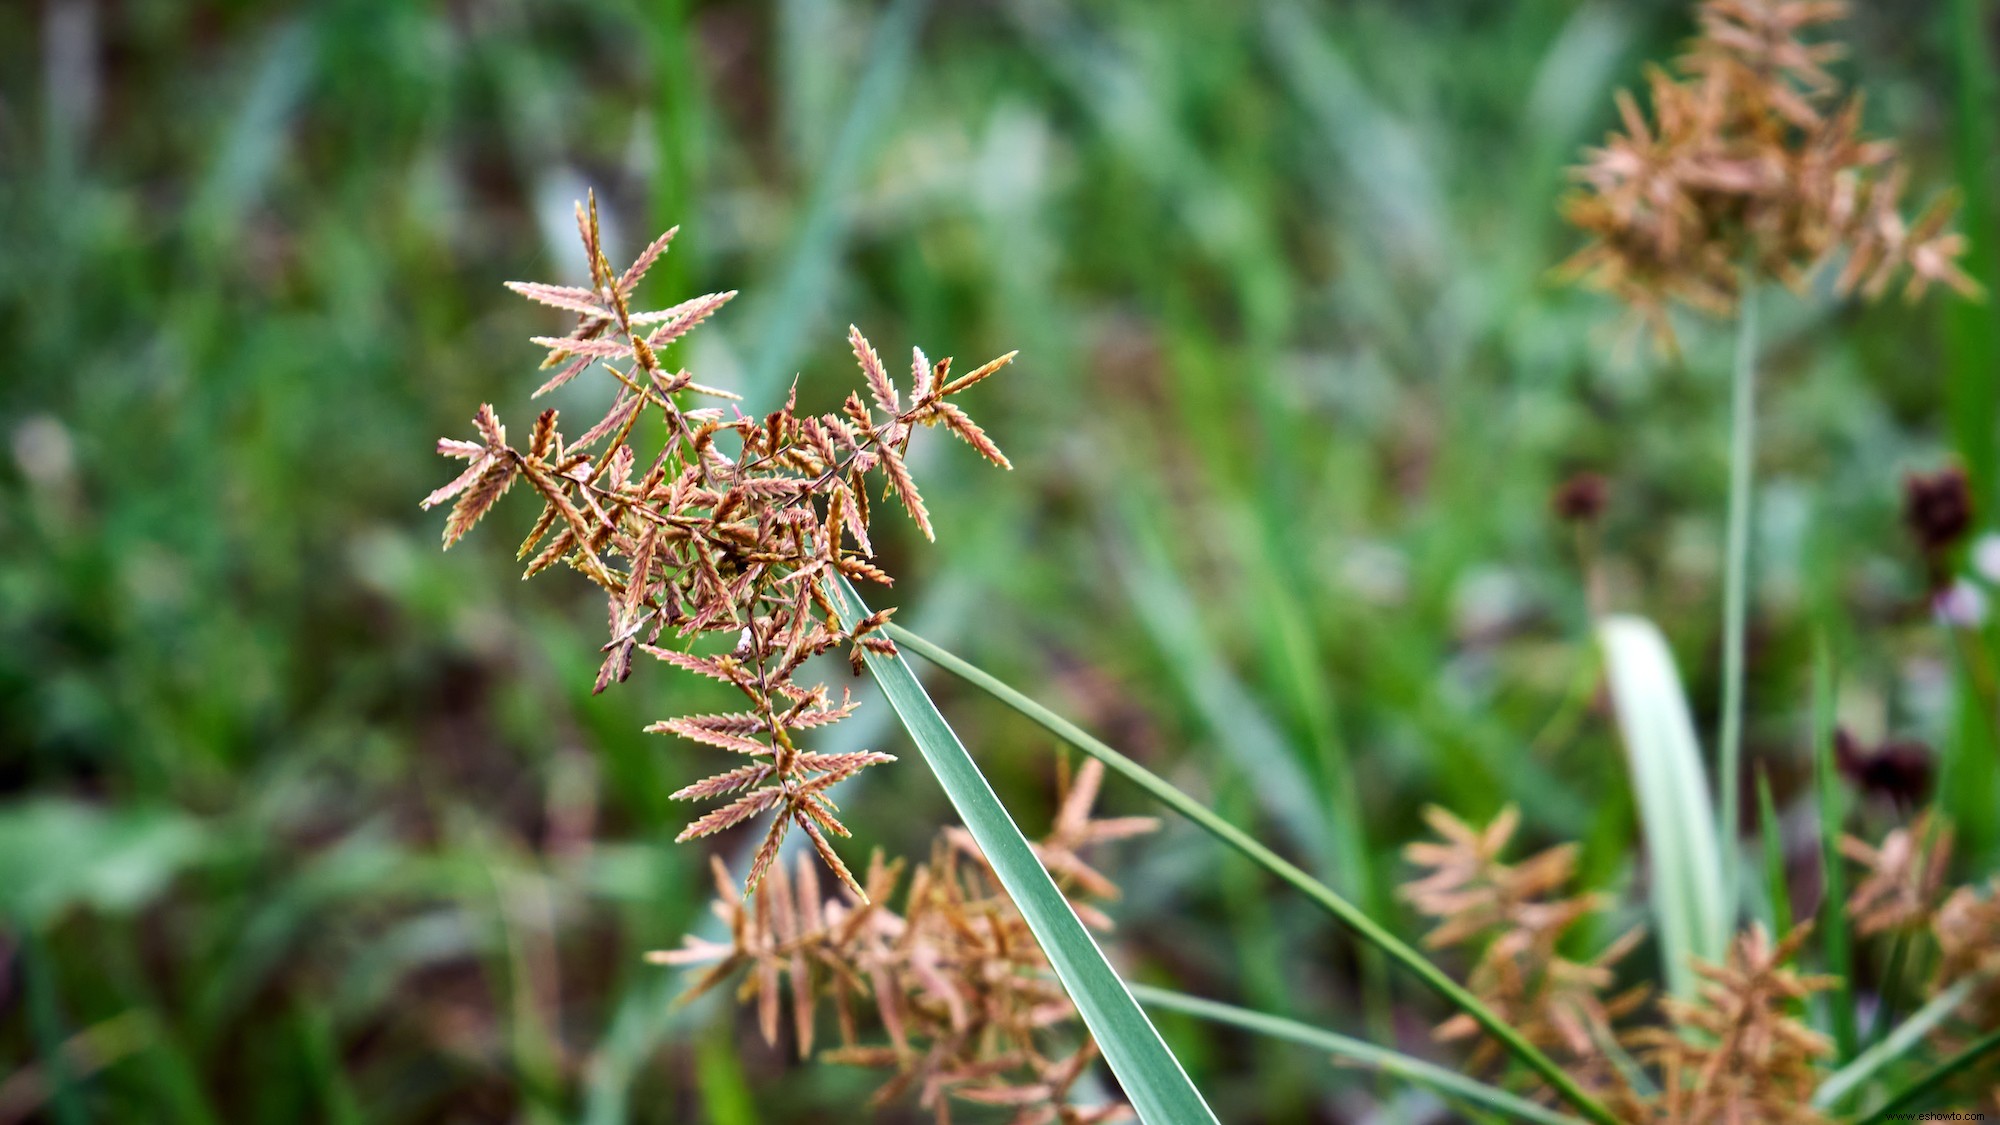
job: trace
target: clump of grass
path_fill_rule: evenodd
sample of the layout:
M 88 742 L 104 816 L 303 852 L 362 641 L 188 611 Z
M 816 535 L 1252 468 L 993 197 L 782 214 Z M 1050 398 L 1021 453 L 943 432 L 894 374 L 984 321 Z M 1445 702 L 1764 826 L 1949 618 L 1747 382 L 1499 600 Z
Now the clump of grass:
M 1835 1011 L 1843 1032 L 1830 1038 L 1808 1022 L 1808 999 L 1837 987 L 1836 1007 L 1852 1007 L 1851 981 L 1798 969 L 1814 926 L 1737 928 L 1735 869 L 1758 284 L 1803 286 L 1814 269 L 1844 253 L 1836 289 L 1878 298 L 1900 279 L 1912 299 L 1937 283 L 1971 294 L 1946 200 L 1904 221 L 1904 172 L 1893 147 L 1860 134 L 1861 105 L 1823 69 L 1838 48 L 1806 38 L 1844 8 L 1811 0 L 1704 0 L 1700 35 L 1672 69 L 1651 72 L 1651 117 L 1621 94 L 1622 132 L 1591 154 L 1566 211 L 1592 238 L 1570 270 L 1623 298 L 1664 333 L 1670 303 L 1739 317 L 1726 590 L 1720 810 L 1712 810 L 1665 647 L 1655 643 L 1659 702 L 1670 702 L 1674 762 L 1646 786 L 1670 795 L 1646 814 L 1694 816 L 1702 868 L 1655 898 L 1674 989 L 1642 1023 L 1646 986 L 1618 990 L 1617 969 L 1637 930 L 1584 961 L 1562 951 L 1574 930 L 1609 907 L 1606 895 L 1572 893 L 1577 851 L 1561 846 L 1517 863 L 1502 858 L 1521 820 L 1515 807 L 1481 829 L 1434 809 L 1429 820 L 1442 839 L 1407 853 L 1427 873 L 1404 896 L 1437 924 L 1427 943 L 1473 956 L 1464 986 L 1354 905 L 1171 785 L 1022 697 L 1008 702 L 1093 757 L 1039 849 L 1024 839 L 899 656 L 895 635 L 942 664 L 956 660 L 868 611 L 848 582 L 891 578 L 871 561 L 869 484 L 881 482 L 928 539 L 933 527 L 903 456 L 917 426 L 943 425 L 1002 468 L 1008 459 L 949 398 L 998 371 L 1012 353 L 958 378 L 914 350 L 907 404 L 867 339 L 849 330 L 867 389 L 832 414 L 798 414 L 795 396 L 763 419 L 681 406 L 677 394 L 722 394 L 661 363 L 659 353 L 732 296 L 716 293 L 657 312 L 632 312 L 628 299 L 673 232 L 616 274 L 604 255 L 594 207 L 577 209 L 593 286 L 514 285 L 521 294 L 579 317 L 570 334 L 539 338 L 556 370 L 544 393 L 601 363 L 620 386 L 611 410 L 572 443 L 548 410 L 517 450 L 489 406 L 474 420 L 480 439 L 439 444 L 470 467 L 424 503 L 454 502 L 444 539 L 454 543 L 520 480 L 546 502 L 522 552 L 532 574 L 564 562 L 605 590 L 611 631 L 595 690 L 627 678 L 635 651 L 741 690 L 749 710 L 667 719 L 654 727 L 749 759 L 674 794 L 727 802 L 686 827 L 684 841 L 772 814 L 741 893 L 718 861 L 716 910 L 732 931 L 728 945 L 693 940 L 655 961 L 708 967 L 696 995 L 743 971 L 766 1040 L 777 1041 L 786 978 L 799 1053 L 810 1054 L 821 1007 L 834 1007 L 842 1040 L 829 1059 L 893 1070 L 880 1100 L 912 1090 L 945 1121 L 953 1100 L 1019 1107 L 1023 1123 L 1106 1121 L 1124 1107 L 1073 1108 L 1068 1097 L 1101 1046 L 1139 1113 L 1152 1120 L 1210 1120 L 1207 1108 L 1083 926 L 1109 924 L 1087 900 L 1116 891 L 1080 850 L 1151 824 L 1093 821 L 1088 812 L 1106 763 L 1308 898 L 1457 1009 L 1436 1035 L 1473 1044 L 1471 1066 L 1604 1125 L 1815 1124 L 1958 1011 L 1989 1003 L 1994 897 L 1965 888 L 1941 899 L 1949 834 L 1923 821 L 1875 846 L 1845 845 L 1869 869 L 1848 905 L 1858 935 L 1930 933 L 1937 965 L 1929 1004 L 1865 1059 L 1853 1059 L 1853 1011 Z M 797 676 L 808 660 L 840 648 L 876 677 L 964 818 L 911 880 L 899 914 L 888 907 L 902 869 L 877 857 L 857 880 L 828 840 L 847 834 L 827 790 L 890 755 L 801 750 L 793 735 L 847 718 L 855 704 Z M 1341 1046 L 1343 1053 L 1499 1111 L 1546 1121 L 1540 1105 L 1470 1078 L 1446 1078 L 1390 1051 Z M 1943 1083 L 1991 1046 L 1975 1037 L 1879 1102 L 1878 1115 Z M 1254 1014 L 1174 1000 L 1167 1004 L 1302 1042 L 1333 1041 Z M 791 873 L 778 855 L 790 828 L 800 828 L 842 889 L 828 900 L 808 858 Z M 1602 509 L 1602 484 L 1570 490 L 1557 510 L 1585 522 Z M 649 411 L 665 424 L 665 445 L 643 459 L 628 441 Z M 890 1042 L 863 1044 L 855 1006 L 872 1008 Z M 1047 1032 L 1078 1018 L 1089 1032 L 1051 1053 Z M 1829 959 L 1846 969 L 1846 926 L 1829 927 Z M 1840 884 L 1828 819 L 1828 887 Z M 1698 884 L 1699 902 L 1664 902 Z

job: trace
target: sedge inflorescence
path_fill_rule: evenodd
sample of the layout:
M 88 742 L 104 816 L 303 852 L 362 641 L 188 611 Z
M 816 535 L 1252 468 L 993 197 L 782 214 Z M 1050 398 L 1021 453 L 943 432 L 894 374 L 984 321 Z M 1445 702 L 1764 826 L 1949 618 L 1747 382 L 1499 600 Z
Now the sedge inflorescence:
M 952 1102 L 1014 1108 L 1013 1125 L 1095 1125 L 1131 1116 L 1120 1102 L 1074 1105 L 1073 1089 L 1098 1054 L 1024 919 L 964 830 L 946 830 L 905 883 L 905 864 L 873 854 L 865 876 L 866 895 L 847 889 L 832 897 L 823 896 L 816 869 L 802 854 L 795 876 L 775 864 L 759 891 L 746 903 L 719 859 L 713 862 L 718 893 L 712 909 L 730 931 L 726 943 L 689 936 L 681 948 L 648 955 L 655 963 L 705 968 L 682 997 L 686 1001 L 743 974 L 738 998 L 755 1005 L 764 1040 L 777 1044 L 789 993 L 792 1032 L 800 1058 L 811 1055 L 819 1012 L 833 1008 L 841 1044 L 820 1054 L 825 1061 L 892 1072 L 873 1100 L 882 1105 L 911 1093 L 943 1123 L 950 1122 Z M 1116 897 L 1117 887 L 1083 858 L 1093 846 L 1151 831 L 1158 822 L 1144 817 L 1097 818 L 1092 812 L 1104 767 L 1091 759 L 1065 788 L 1054 825 L 1035 850 L 1081 918 L 1100 930 L 1112 924 L 1092 903 Z M 859 1011 L 873 1011 L 887 1043 L 863 1043 Z M 900 914 L 888 906 L 899 884 L 904 885 Z
M 1823 1125 L 1829 1119 L 1812 1100 L 1829 1075 L 1835 1046 L 1801 1017 L 1810 998 L 1840 983 L 1836 977 L 1802 973 L 1795 966 L 1813 928 L 1807 922 L 1778 937 L 1755 923 L 1737 934 L 1720 964 L 1695 964 L 1701 982 L 1691 997 L 1660 996 L 1654 1020 L 1639 1022 L 1646 989 L 1615 990 L 1614 968 L 1639 935 L 1631 930 L 1588 961 L 1571 960 L 1560 949 L 1577 925 L 1609 905 L 1601 896 L 1569 892 L 1575 873 L 1575 847 L 1562 844 L 1515 862 L 1502 858 L 1520 823 L 1512 807 L 1481 828 L 1434 808 L 1426 812 L 1438 839 L 1410 845 L 1405 856 L 1426 873 L 1405 885 L 1402 895 L 1435 923 L 1426 944 L 1471 952 L 1470 990 L 1533 1043 L 1548 1052 L 1618 1119 L 1638 1125 L 1749 1125 L 1766 1122 Z M 1941 817 L 1926 813 L 1871 844 L 1844 836 L 1839 850 L 1862 871 L 1844 906 L 1859 937 L 1886 935 L 1908 944 L 1914 958 L 1933 962 L 1925 990 L 1933 998 L 1959 986 L 1966 992 L 1936 1036 L 1948 1051 L 1995 1023 L 2000 1007 L 2000 880 L 1952 889 L 1945 880 L 1953 833 Z M 1465 1016 L 1455 1016 L 1436 1029 L 1440 1041 L 1478 1040 L 1470 1065 L 1481 1069 L 1500 1059 L 1499 1049 Z
M 595 690 L 628 677 L 635 652 L 732 686 L 748 700 L 744 711 L 671 717 L 648 728 L 740 755 L 745 761 L 677 791 L 676 799 L 727 801 L 686 826 L 680 840 L 710 835 L 769 813 L 772 820 L 748 874 L 746 892 L 764 878 L 790 828 L 801 829 L 834 875 L 857 895 L 863 891 L 828 840 L 846 836 L 829 788 L 892 756 L 874 751 L 820 753 L 798 746 L 797 734 L 847 718 L 854 701 L 798 676 L 808 659 L 844 646 L 859 672 L 862 651 L 896 652 L 882 631 L 890 610 L 843 622 L 824 584 L 856 579 L 888 584 L 893 579 L 872 561 L 870 484 L 879 480 L 929 539 L 933 525 L 905 460 L 915 430 L 941 424 L 994 464 L 1010 467 L 997 445 L 951 400 L 1011 362 L 1011 352 L 954 379 L 949 357 L 934 363 L 914 348 L 907 399 L 858 329 L 848 332 L 869 396 L 851 393 L 837 413 L 799 413 L 795 389 L 782 407 L 759 418 L 681 405 L 683 394 L 736 398 L 663 364 L 659 354 L 725 304 L 735 292 L 710 293 L 655 312 L 630 308 L 637 286 L 676 233 L 667 230 L 623 272 L 614 272 L 602 248 L 595 199 L 577 208 L 578 227 L 591 270 L 591 288 L 510 282 L 514 292 L 577 317 L 568 335 L 537 338 L 555 372 L 535 394 L 546 394 L 596 366 L 617 381 L 617 394 L 607 413 L 578 436 L 566 436 L 553 409 L 540 413 L 524 446 L 514 446 L 490 404 L 475 416 L 476 440 L 440 439 L 438 452 L 470 463 L 459 476 L 424 499 L 426 508 L 452 501 L 443 543 L 454 544 L 517 483 L 529 486 L 545 504 L 519 552 L 530 576 L 564 563 L 601 587 L 608 599 L 609 633 Z M 632 444 L 638 422 L 650 413 L 664 421 L 665 441 L 643 458 Z M 719 651 L 696 651 L 711 635 L 726 638 Z
M 1894 145 L 1862 134 L 1862 96 L 1845 92 L 1825 67 L 1843 53 L 1840 44 L 1807 38 L 1847 12 L 1838 0 L 1704 0 L 1699 9 L 1699 34 L 1670 68 L 1653 67 L 1647 74 L 1650 115 L 1629 91 L 1617 95 L 1620 127 L 1574 171 L 1579 187 L 1565 200 L 1564 213 L 1591 238 L 1565 269 L 1626 301 L 1664 334 L 1669 301 L 1725 316 L 1734 310 L 1746 274 L 1801 288 L 1817 267 L 1842 251 L 1847 257 L 1835 280 L 1836 291 L 1878 298 L 1900 279 L 1912 300 L 1937 283 L 1970 295 L 1979 289 L 1956 263 L 1967 247 L 1963 236 L 1948 229 L 1954 204 L 1942 197 L 1910 221 L 1901 212 L 1908 173 Z

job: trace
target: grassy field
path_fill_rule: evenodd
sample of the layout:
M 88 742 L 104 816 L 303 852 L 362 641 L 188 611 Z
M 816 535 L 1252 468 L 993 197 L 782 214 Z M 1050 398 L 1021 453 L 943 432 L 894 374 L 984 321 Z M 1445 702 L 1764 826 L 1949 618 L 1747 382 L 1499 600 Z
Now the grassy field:
M 708 696 L 652 668 L 593 698 L 602 606 L 574 576 L 522 585 L 507 549 L 533 516 L 524 506 L 447 556 L 418 500 L 450 471 L 430 447 L 487 400 L 521 412 L 553 317 L 502 290 L 504 279 L 582 280 L 569 207 L 594 187 L 616 260 L 675 222 L 683 232 L 645 284 L 649 308 L 719 288 L 744 294 L 672 356 L 707 381 L 771 404 L 797 374 L 801 399 L 827 409 L 853 380 L 843 332 L 972 360 L 1021 349 L 979 414 L 1017 467 L 1003 476 L 942 441 L 918 449 L 937 545 L 886 512 L 878 534 L 904 624 L 1000 674 L 1232 818 L 1411 938 L 1423 925 L 1394 894 L 1426 803 L 1479 821 L 1516 802 L 1528 842 L 1581 841 L 1584 881 L 1642 904 L 1638 817 L 1592 636 L 1585 568 L 1606 605 L 1662 624 L 1707 741 L 1719 707 L 1729 326 L 1684 318 L 1678 356 L 1653 347 L 1616 304 L 1551 277 L 1579 241 L 1556 211 L 1567 167 L 1614 122 L 1612 95 L 1692 32 L 1680 3 L 851 2 L 239 3 L 45 1 L 0 9 L 0 1082 L 0 1121 L 847 1121 L 872 1087 L 868 1074 L 791 1061 L 726 1002 L 671 1006 L 682 982 L 641 955 L 712 927 L 703 846 L 669 843 L 690 814 L 667 796 L 703 773 L 688 748 L 640 730 Z M 1865 740 L 1913 736 L 1934 750 L 1967 876 L 2000 865 L 2000 767 L 1975 681 L 1993 668 L 1991 626 L 1950 632 L 1931 620 L 1923 560 L 1898 526 L 1904 474 L 1960 463 L 1991 510 L 2000 332 L 1993 302 L 1835 302 L 1824 289 L 1766 293 L 1745 747 L 1787 827 L 1801 896 L 1816 898 L 1811 737 L 1814 653 L 1827 654 L 1839 720 Z M 1440 1008 L 1259 872 L 1178 822 L 1106 860 L 1125 892 L 1107 948 L 1127 976 L 1448 1057 L 1426 1034 Z M 1997 290 L 1989 7 L 1956 0 L 1864 8 L 1844 29 L 1872 130 L 1903 142 L 1917 200 L 1960 192 L 1972 273 Z M 1225 1121 L 1421 1121 L 1437 1104 L 1301 1049 L 1166 1015 L 1165 1037 Z M 874 692 L 836 739 L 905 756 L 842 790 L 860 845 L 915 855 L 953 814 Z M 1039 727 L 941 676 L 931 691 L 1025 828 L 1052 816 L 1059 747 Z M 1609 479 L 1607 514 L 1582 546 L 1548 499 L 1577 470 Z M 1894 812 L 1856 795 L 1852 827 L 1876 835 Z M 577 383 L 556 405 L 602 410 L 606 392 Z M 1111 812 L 1154 811 L 1112 782 Z M 742 868 L 743 833 L 709 842 Z

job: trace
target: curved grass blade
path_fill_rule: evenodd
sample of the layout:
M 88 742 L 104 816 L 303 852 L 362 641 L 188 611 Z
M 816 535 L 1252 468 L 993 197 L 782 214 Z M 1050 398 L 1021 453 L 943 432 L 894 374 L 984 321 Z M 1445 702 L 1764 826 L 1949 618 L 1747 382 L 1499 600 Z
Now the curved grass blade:
M 2000 1029 L 1989 1033 L 1908 1085 L 1872 1113 L 1858 1120 L 1857 1125 L 1874 1125 L 1878 1122 L 1895 1119 L 1899 1113 L 1954 1076 L 2000 1048 Z
M 895 642 L 1001 701 L 1073 747 L 1087 753 L 1310 899 L 1335 919 L 1417 977 L 1452 1006 L 1468 1015 L 1587 1119 L 1605 1125 L 1620 1125 L 1618 1119 L 1506 1022 L 1409 945 L 1404 943 L 1343 897 L 1162 778 L 1010 686 L 945 649 L 892 623 L 886 628 Z
M 1692 962 L 1721 963 L 1725 950 L 1728 916 L 1713 810 L 1684 691 L 1667 646 L 1653 623 L 1640 617 L 1612 616 L 1599 623 L 1598 634 L 1606 656 L 1610 685 L 1640 812 L 1651 871 L 1651 891 L 1666 980 L 1674 996 L 1692 997 L 1697 982 Z
M 1306 1025 L 1300 1022 L 1155 987 L 1135 984 L 1129 987 L 1135 998 L 1150 1008 L 1175 1011 L 1328 1052 L 1338 1058 L 1367 1067 L 1514 1118 L 1551 1125 L 1580 1125 L 1579 1119 L 1552 1110 L 1511 1093 L 1467 1077 L 1457 1071 L 1363 1041 Z
M 1014 900 L 1141 1120 L 1161 1125 L 1217 1121 L 1215 1117 L 1056 886 L 966 750 L 902 659 L 867 651 L 867 665 L 1006 891 Z M 851 625 L 868 616 L 869 609 L 843 579 L 826 586 L 843 619 Z
M 1902 1057 L 1919 1044 L 1962 1004 L 1982 981 L 1976 976 L 1959 981 L 1912 1015 L 1883 1039 L 1826 1079 L 1813 1094 L 1810 1104 L 1816 1109 L 1830 1110 L 1859 1088 L 1884 1066 Z

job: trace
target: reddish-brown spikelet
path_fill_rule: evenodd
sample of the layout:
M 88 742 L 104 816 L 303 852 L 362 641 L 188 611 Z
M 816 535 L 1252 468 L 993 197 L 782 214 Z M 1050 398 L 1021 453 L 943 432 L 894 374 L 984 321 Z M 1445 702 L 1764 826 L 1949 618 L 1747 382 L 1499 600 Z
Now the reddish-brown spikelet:
M 1130 1118 L 1129 1108 L 1115 1102 L 1086 1107 L 1071 1104 L 1074 1088 L 1097 1052 L 1019 912 L 968 839 L 954 830 L 943 834 L 903 890 L 901 914 L 888 907 L 905 865 L 874 854 L 860 882 L 866 893 L 844 886 L 836 898 L 822 898 L 814 864 L 802 854 L 793 873 L 775 863 L 747 905 L 716 860 L 718 895 L 712 909 L 730 928 L 727 944 L 688 936 L 680 949 L 648 954 L 652 962 L 706 970 L 686 988 L 685 1002 L 744 972 L 739 1000 L 755 1007 L 762 1035 L 776 1045 L 788 994 L 793 1038 L 802 1059 L 813 1051 L 820 1012 L 833 1009 L 840 1045 L 820 1052 L 822 1060 L 892 1072 L 872 1101 L 879 1106 L 911 1094 L 941 1122 L 950 1122 L 953 1102 L 1017 1108 L 1016 1125 L 1086 1125 Z M 1055 824 L 1036 848 L 1081 917 L 1109 928 L 1090 900 L 1114 896 L 1117 887 L 1084 864 L 1077 851 L 1152 829 L 1151 818 L 1094 819 L 1091 810 L 1104 767 L 1092 759 L 1066 789 Z M 856 1006 L 875 1010 L 887 1043 L 863 1044 Z
M 558 372 L 535 393 L 546 393 L 596 365 L 619 385 L 609 410 L 573 440 L 565 438 L 554 410 L 539 415 L 525 449 L 512 448 L 491 406 L 482 406 L 474 422 L 480 441 L 441 440 L 439 453 L 471 463 L 455 479 L 423 499 L 426 508 L 456 499 L 443 533 L 448 547 L 480 520 L 519 479 L 543 500 L 543 510 L 519 550 L 529 576 L 564 562 L 605 591 L 610 634 L 595 685 L 600 691 L 628 676 L 634 652 L 732 686 L 750 703 L 747 711 L 671 718 L 647 728 L 754 759 L 677 791 L 679 799 L 730 799 L 689 824 L 682 839 L 715 833 L 767 814 L 772 818 L 745 889 L 753 889 L 770 868 L 790 827 L 803 828 L 818 854 L 855 895 L 865 895 L 829 843 L 848 834 L 825 794 L 831 786 L 892 757 L 872 751 L 823 756 L 800 750 L 792 735 L 846 718 L 853 703 L 831 704 L 824 684 L 800 684 L 793 678 L 811 657 L 840 648 L 894 652 L 880 630 L 885 613 L 848 626 L 840 620 L 820 584 L 842 578 L 889 583 L 890 575 L 871 563 L 867 477 L 877 471 L 928 539 L 935 530 L 902 455 L 916 426 L 941 420 L 991 461 L 1007 464 L 988 438 L 946 400 L 1011 359 L 1011 354 L 948 386 L 941 383 L 949 361 L 931 367 L 914 351 L 912 399 L 905 409 L 876 352 L 856 328 L 848 336 L 876 410 L 852 395 L 839 415 L 800 416 L 794 399 L 760 419 L 682 406 L 685 393 L 735 398 L 664 367 L 659 354 L 736 296 L 734 291 L 707 294 L 655 312 L 629 307 L 640 281 L 668 247 L 672 230 L 655 240 L 627 269 L 614 272 L 603 251 L 594 197 L 576 211 L 591 274 L 590 288 L 511 282 L 514 292 L 578 318 L 567 335 L 534 337 Z M 643 455 L 629 443 L 648 412 L 664 422 L 665 444 Z
M 1580 186 L 1564 201 L 1564 214 L 1591 239 L 1563 270 L 1625 300 L 1670 341 L 1665 314 L 1670 301 L 1720 315 L 1733 312 L 1745 272 L 1801 289 L 1815 269 L 1839 253 L 1847 255 L 1835 288 L 1876 299 L 1900 278 L 1912 300 L 1937 283 L 1974 296 L 1979 288 L 1956 264 L 1967 247 L 1962 236 L 1947 230 L 1954 203 L 1941 198 L 1911 224 L 1900 213 L 1907 174 L 1892 145 L 1860 135 L 1860 95 L 1845 96 L 1823 66 L 1842 52 L 1839 45 L 1802 38 L 1845 14 L 1846 5 L 1815 0 L 1705 0 L 1699 7 L 1699 34 L 1671 69 L 1649 70 L 1650 118 L 1626 91 L 1617 96 L 1621 126 L 1572 173 Z

